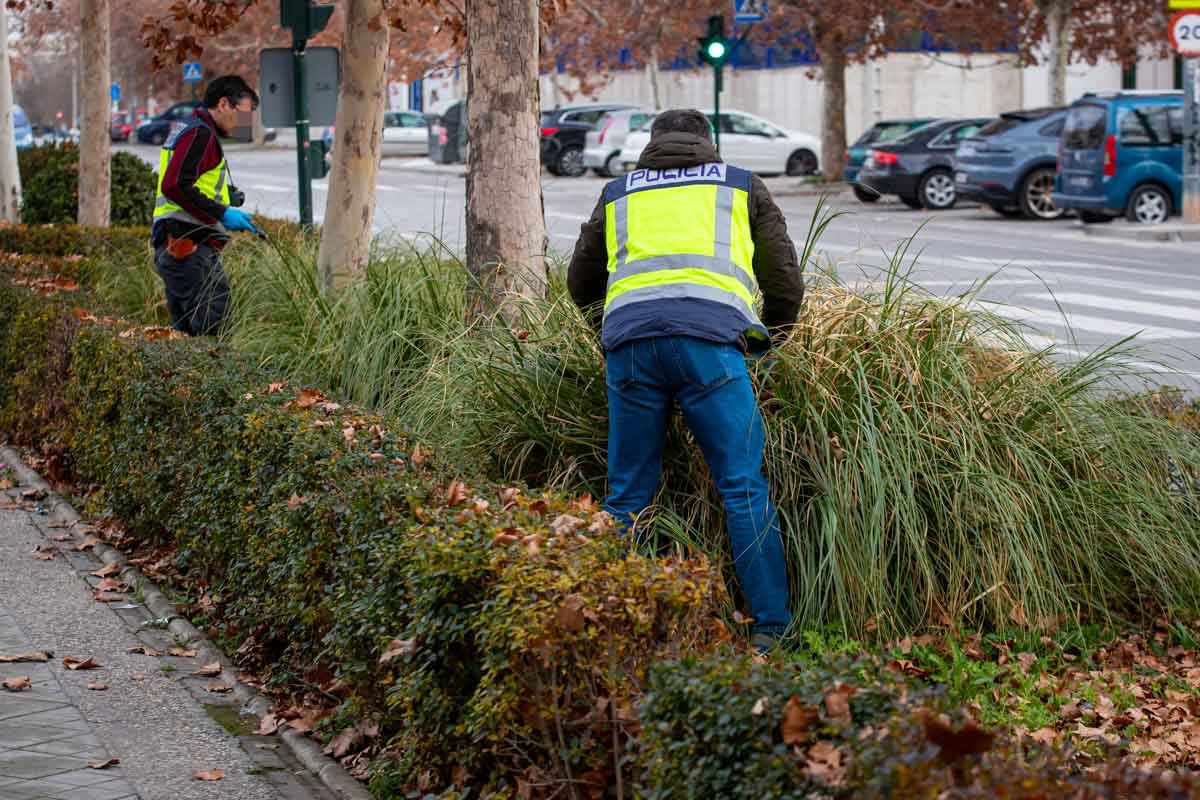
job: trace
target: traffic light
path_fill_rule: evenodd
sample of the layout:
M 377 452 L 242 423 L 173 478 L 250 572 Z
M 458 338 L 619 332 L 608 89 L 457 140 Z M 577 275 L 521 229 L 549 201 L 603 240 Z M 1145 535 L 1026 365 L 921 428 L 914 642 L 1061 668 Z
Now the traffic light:
M 725 23 L 723 15 L 713 15 L 708 18 L 708 31 L 705 37 L 698 40 L 700 45 L 699 56 L 700 60 L 719 70 L 729 59 L 732 53 L 732 43 L 725 36 Z
M 292 29 L 294 39 L 306 39 L 311 38 L 322 31 L 326 26 L 334 10 L 334 5 L 313 5 L 311 0 L 280 0 L 281 14 L 281 26 Z

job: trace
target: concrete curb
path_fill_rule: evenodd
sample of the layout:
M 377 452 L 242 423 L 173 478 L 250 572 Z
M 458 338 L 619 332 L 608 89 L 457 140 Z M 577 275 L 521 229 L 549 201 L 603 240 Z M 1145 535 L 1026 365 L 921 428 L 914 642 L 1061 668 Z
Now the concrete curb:
M 1172 223 L 1156 225 L 1139 225 L 1135 224 L 1123 225 L 1111 224 L 1096 224 L 1080 225 L 1085 236 L 1096 238 L 1132 241 L 1189 242 L 1200 241 L 1200 225 L 1191 225 L 1183 223 Z
M 194 648 L 206 663 L 219 662 L 223 668 L 220 680 L 231 686 L 233 695 L 241 704 L 241 715 L 252 715 L 260 720 L 275 709 L 269 698 L 236 678 L 237 668 L 229 658 L 206 638 L 194 625 L 184 618 L 155 584 L 129 563 L 125 555 L 106 543 L 100 542 L 92 550 L 102 562 L 121 566 L 120 578 L 133 588 L 141 591 L 144 597 L 143 605 L 158 619 L 167 619 L 167 630 L 189 647 Z M 319 743 L 290 728 L 278 730 L 279 737 L 299 762 L 340 800 L 372 800 L 370 793 L 335 761 L 325 755 Z M 23 485 L 46 492 L 44 505 L 48 515 L 58 522 L 70 525 L 82 520 L 79 514 L 34 471 L 26 465 L 16 451 L 7 446 L 0 448 L 0 462 L 6 463 L 16 474 Z M 80 534 L 68 528 L 78 543 L 84 539 Z

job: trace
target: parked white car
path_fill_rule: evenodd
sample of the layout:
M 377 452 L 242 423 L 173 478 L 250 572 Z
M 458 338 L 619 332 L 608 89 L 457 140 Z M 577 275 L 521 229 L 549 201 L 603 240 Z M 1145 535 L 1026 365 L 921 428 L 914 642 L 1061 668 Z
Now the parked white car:
M 383 156 L 404 155 L 427 155 L 429 148 L 429 134 L 427 121 L 421 113 L 406 111 L 399 112 L 385 112 L 382 142 L 382 152 Z
M 586 135 L 583 157 L 584 166 L 590 168 L 598 175 L 605 177 L 615 177 L 623 172 L 621 160 L 621 151 L 628 137 L 653 119 L 655 112 L 639 109 L 624 109 L 607 112 Z
M 763 174 L 786 174 L 790 176 L 810 175 L 819 171 L 820 139 L 812 134 L 784 129 L 766 120 L 741 111 L 721 109 L 720 153 L 724 161 L 752 172 Z M 649 123 L 629 135 L 620 154 L 620 160 L 626 169 L 633 168 L 650 138 Z M 713 119 L 713 111 L 705 108 L 704 113 Z

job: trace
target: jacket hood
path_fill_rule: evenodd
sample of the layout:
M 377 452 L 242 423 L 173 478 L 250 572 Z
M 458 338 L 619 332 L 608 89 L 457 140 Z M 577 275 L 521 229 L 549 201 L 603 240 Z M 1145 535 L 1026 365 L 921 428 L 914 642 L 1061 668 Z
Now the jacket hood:
M 664 169 L 694 166 L 705 163 L 722 162 L 711 140 L 693 134 L 681 132 L 671 132 L 654 137 L 643 151 L 637 164 L 637 168 Z

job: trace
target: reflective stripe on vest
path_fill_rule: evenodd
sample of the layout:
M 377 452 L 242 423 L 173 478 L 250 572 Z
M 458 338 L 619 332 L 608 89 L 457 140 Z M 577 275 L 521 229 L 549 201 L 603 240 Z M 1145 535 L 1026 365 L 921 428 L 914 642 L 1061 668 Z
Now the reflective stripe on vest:
M 206 226 L 214 227 L 202 222 L 165 196 L 162 191 L 163 178 L 174 151 L 175 143 L 182 134 L 196 125 L 189 125 L 170 138 L 164 145 L 160 153 L 160 162 L 155 205 L 153 216 L 155 220 L 169 218 Z M 198 176 L 194 185 L 203 195 L 224 205 L 229 205 L 228 170 L 226 161 L 223 157 L 218 165 Z
M 690 298 L 716 302 L 735 308 L 747 321 L 746 335 L 762 336 L 762 325 L 754 308 L 759 293 L 752 266 L 754 249 L 748 215 L 749 174 L 723 164 L 675 170 L 639 170 L 605 188 L 606 229 L 609 273 L 604 315 L 639 302 Z

